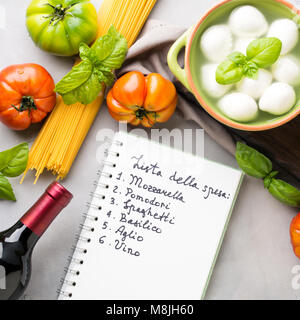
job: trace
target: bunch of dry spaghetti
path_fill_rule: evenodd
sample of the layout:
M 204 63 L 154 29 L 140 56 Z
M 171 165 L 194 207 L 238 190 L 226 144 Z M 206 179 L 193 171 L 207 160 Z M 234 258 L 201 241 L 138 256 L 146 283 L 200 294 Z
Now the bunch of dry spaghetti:
M 30 170 L 36 170 L 35 177 L 35 184 L 40 176 L 45 170 L 51 171 L 58 179 L 64 179 L 69 172 L 83 142 L 101 106 L 104 99 L 104 88 L 98 98 L 92 103 L 88 105 L 83 105 L 79 103 L 69 106 L 64 104 L 60 96 L 56 106 L 44 125 L 33 145 L 30 151 L 27 168 L 21 182 L 24 180 L 26 173 Z M 110 26 L 113 25 L 126 37 L 129 47 L 133 44 L 147 19 L 157 0 L 104 0 L 100 8 L 98 16 L 99 26 L 99 37 L 107 33 Z

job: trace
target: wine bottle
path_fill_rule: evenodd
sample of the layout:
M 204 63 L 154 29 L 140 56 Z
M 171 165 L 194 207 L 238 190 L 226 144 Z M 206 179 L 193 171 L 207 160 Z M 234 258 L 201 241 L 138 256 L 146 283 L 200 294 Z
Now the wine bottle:
M 37 242 L 63 208 L 67 206 L 73 197 L 71 193 L 58 183 L 54 182 L 48 187 L 46 191 L 41 197 L 25 214 L 16 224 L 4 232 L 0 232 L 0 300 L 15 300 L 20 298 L 23 294 L 29 282 L 31 274 L 31 258 L 33 250 Z

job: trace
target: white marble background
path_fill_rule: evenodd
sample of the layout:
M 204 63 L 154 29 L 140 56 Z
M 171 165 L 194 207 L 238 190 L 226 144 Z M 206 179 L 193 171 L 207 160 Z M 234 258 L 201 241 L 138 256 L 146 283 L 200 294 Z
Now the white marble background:
M 300 289 L 292 286 L 292 281 L 297 282 L 293 273 L 300 262 L 294 255 L 291 248 L 289 236 L 289 225 L 292 218 L 297 212 L 280 204 L 265 191 L 261 182 L 247 177 L 244 183 L 219 257 L 212 278 L 207 294 L 207 299 L 300 299 Z M 55 299 L 57 287 L 78 227 L 92 183 L 95 178 L 98 165 L 96 161 L 96 151 L 99 144 L 96 140 L 97 131 L 104 128 L 117 129 L 117 124 L 110 117 L 104 105 L 82 148 L 69 176 L 64 183 L 74 195 L 73 202 L 54 223 L 38 244 L 33 255 L 33 275 L 26 295 L 31 299 Z M 16 63 L 32 62 L 39 63 L 46 67 L 57 81 L 73 66 L 71 59 L 53 57 L 35 47 L 26 32 L 24 13 L 30 0 L 1 0 L 0 5 L 0 68 Z M 34 202 L 53 179 L 50 174 L 45 174 L 36 185 L 32 184 L 33 179 L 29 176 L 21 187 L 17 178 L 12 181 L 18 199 L 18 203 L 0 202 L 0 229 L 4 229 L 12 225 Z M 150 17 L 174 24 L 189 27 L 210 7 L 218 1 L 215 0 L 187 0 L 183 1 L 159 0 Z M 37 134 L 39 127 L 20 133 L 11 131 L 0 124 L 0 149 L 5 149 L 24 141 L 32 142 Z M 236 167 L 234 159 L 206 136 L 205 157 Z M 176 115 L 167 125 L 168 129 L 177 128 L 198 128 L 194 123 L 183 121 Z M 93 0 L 94 4 L 99 7 L 101 0 Z

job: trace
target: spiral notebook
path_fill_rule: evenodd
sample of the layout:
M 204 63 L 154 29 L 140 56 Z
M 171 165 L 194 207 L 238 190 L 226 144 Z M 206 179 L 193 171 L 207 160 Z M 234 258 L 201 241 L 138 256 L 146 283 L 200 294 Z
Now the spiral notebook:
M 60 291 L 59 299 L 92 300 L 197 300 L 203 299 L 218 254 L 243 177 L 240 171 L 136 136 L 121 132 L 116 134 L 106 152 L 106 157 L 87 213 L 73 254 Z

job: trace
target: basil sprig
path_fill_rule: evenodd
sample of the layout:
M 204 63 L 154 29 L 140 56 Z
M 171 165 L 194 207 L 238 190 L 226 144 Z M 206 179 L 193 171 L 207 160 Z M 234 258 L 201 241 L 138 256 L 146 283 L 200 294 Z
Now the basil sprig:
M 260 153 L 256 150 L 242 143 L 238 142 L 236 152 L 236 159 L 241 169 L 248 175 L 256 178 L 263 179 L 264 185 L 267 190 L 271 193 L 271 195 L 281 202 L 289 206 L 296 207 L 300 207 L 300 190 L 281 180 L 276 178 L 278 172 L 273 170 L 273 166 L 271 161 L 267 157 Z
M 8 150 L 0 152 L 0 199 L 16 201 L 16 198 L 10 183 L 6 177 L 17 177 L 22 174 L 25 170 L 27 165 L 28 160 L 29 148 L 27 143 L 23 143 Z
M 112 25 L 107 34 L 100 38 L 90 47 L 83 43 L 80 45 L 79 54 L 82 62 L 75 66 L 73 68 L 62 80 L 57 83 L 55 91 L 61 95 L 65 103 L 69 105 L 79 102 L 83 104 L 88 104 L 94 101 L 99 93 L 102 89 L 103 83 L 110 87 L 114 80 L 113 70 L 121 67 L 125 59 L 128 49 L 127 41 L 124 36 L 117 31 Z
M 225 61 L 221 63 L 218 67 L 216 71 L 216 81 L 220 84 L 224 85 L 233 84 L 238 82 L 245 76 L 252 79 L 256 79 L 257 77 L 259 68 L 267 68 L 274 64 L 278 59 L 280 55 L 282 47 L 282 42 L 276 38 L 269 37 L 265 38 L 257 39 L 251 42 L 247 48 L 247 55 L 241 54 L 243 53 L 237 51 L 230 54 Z

